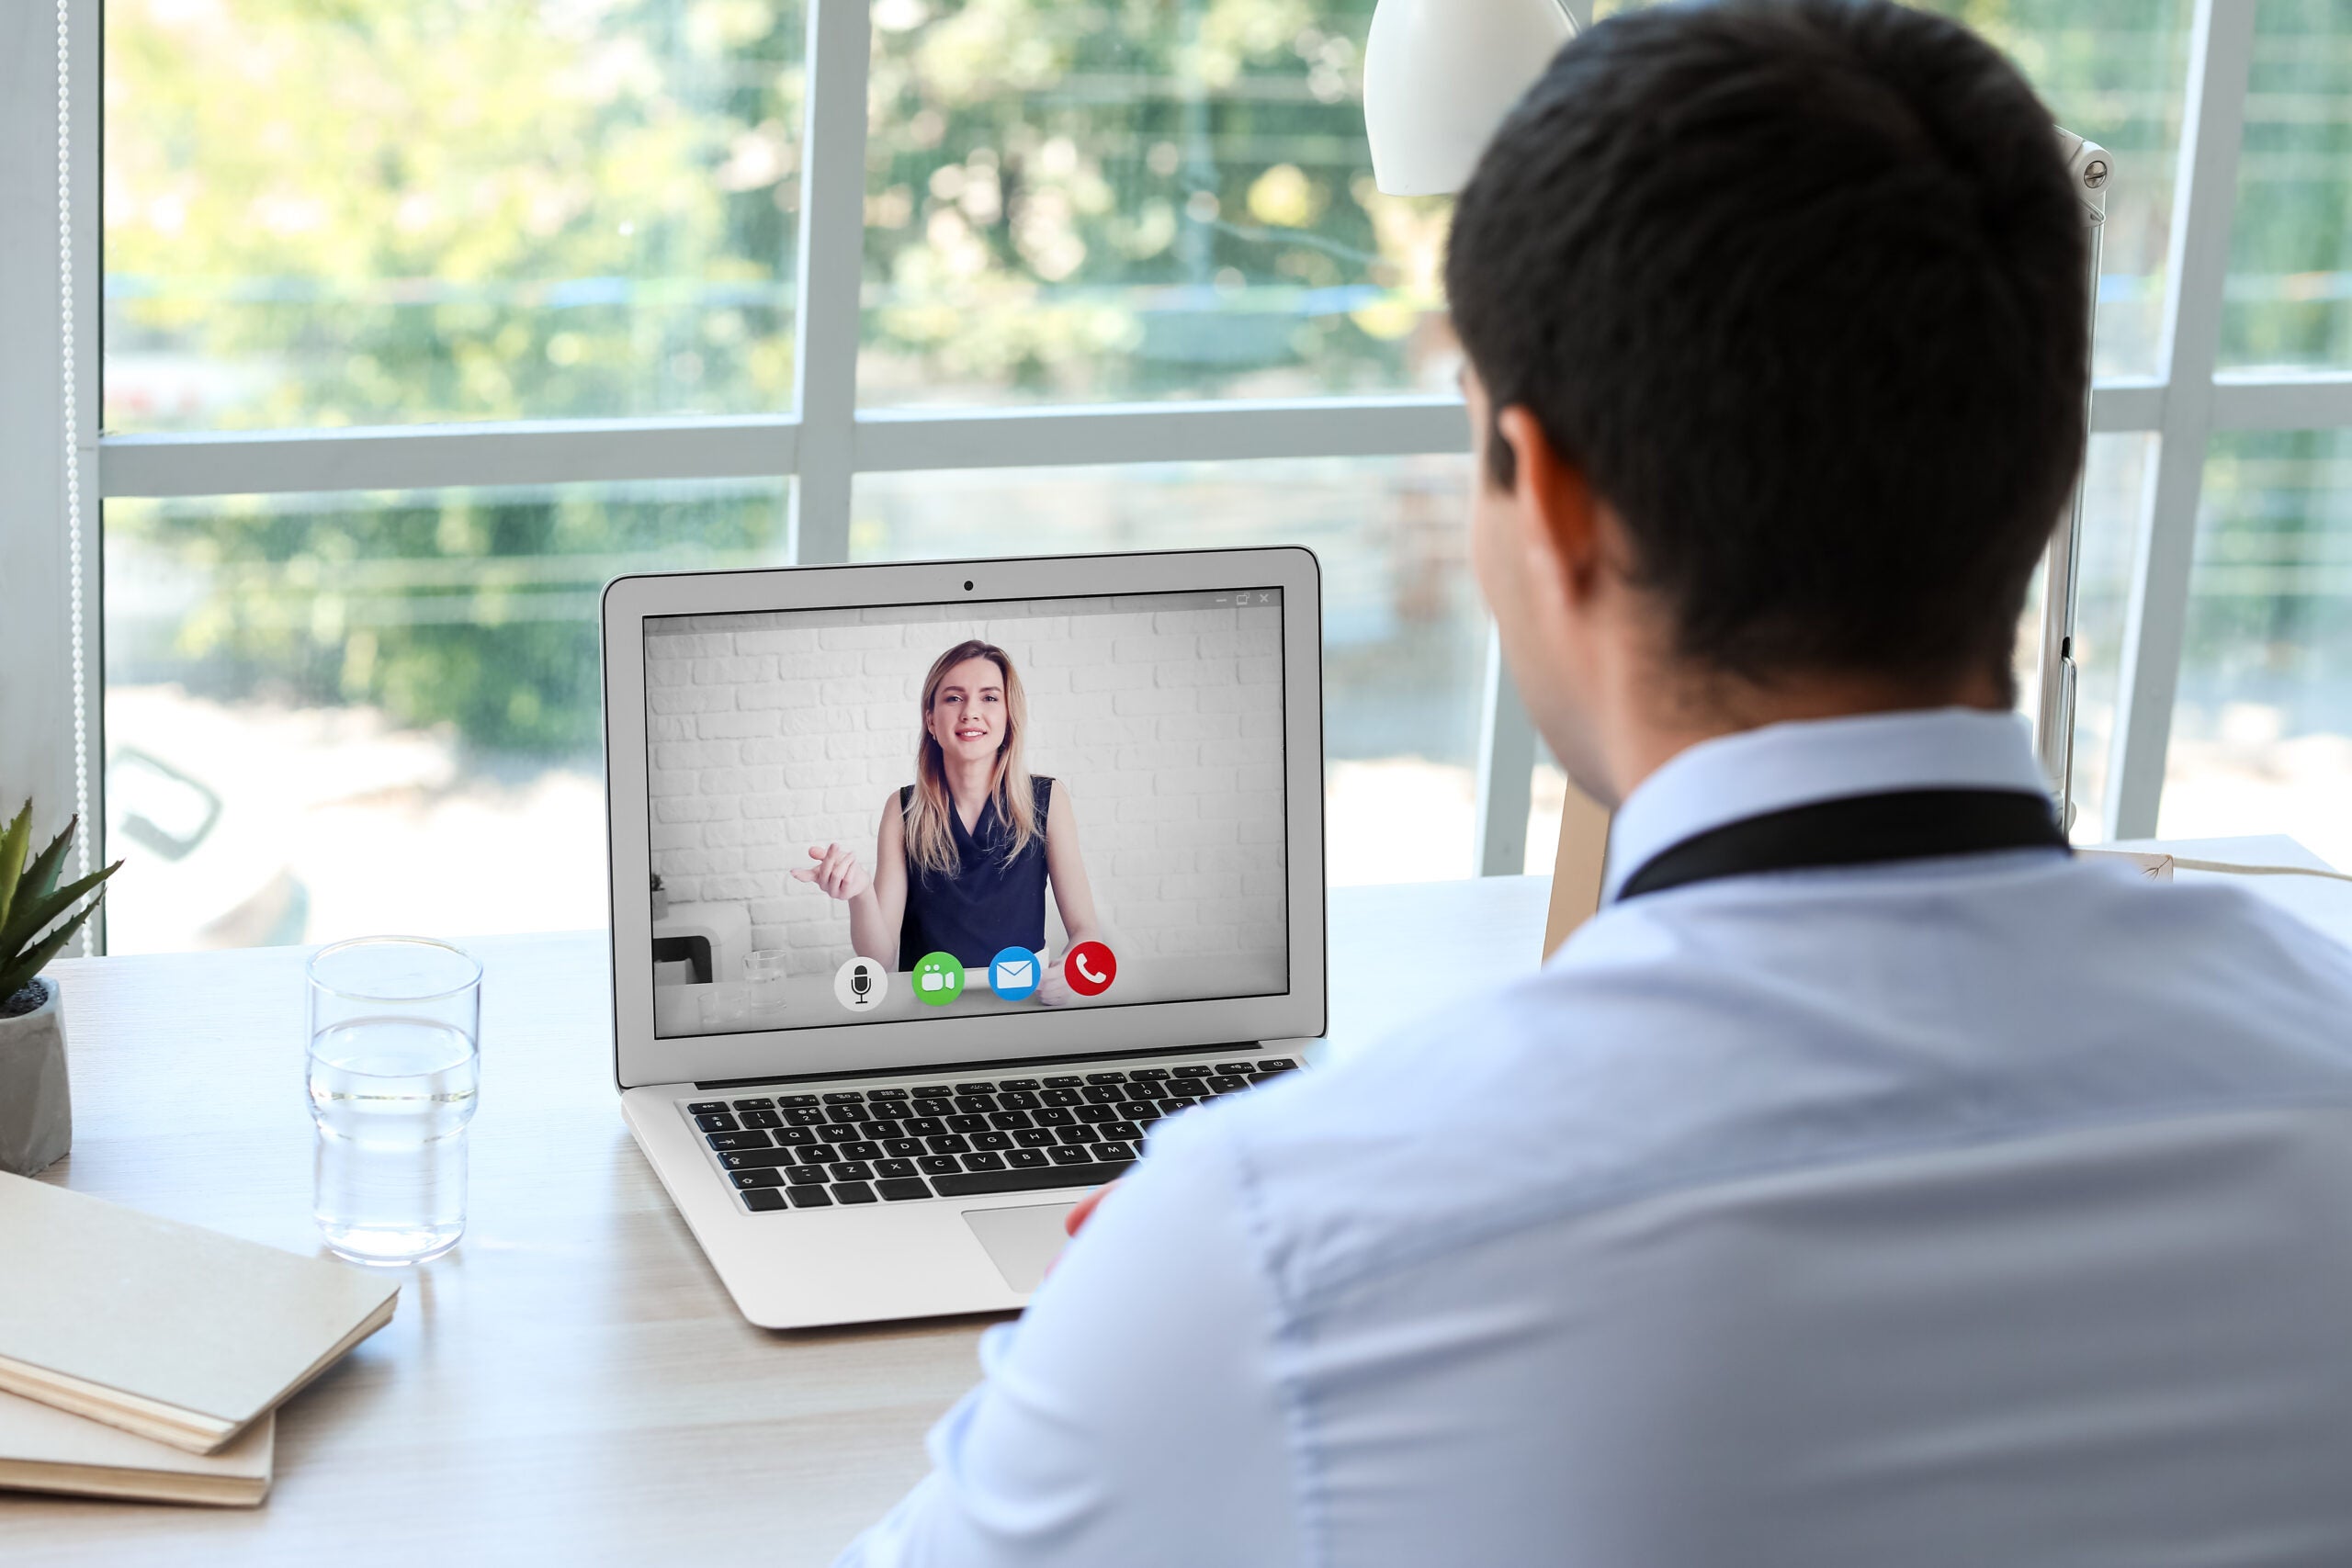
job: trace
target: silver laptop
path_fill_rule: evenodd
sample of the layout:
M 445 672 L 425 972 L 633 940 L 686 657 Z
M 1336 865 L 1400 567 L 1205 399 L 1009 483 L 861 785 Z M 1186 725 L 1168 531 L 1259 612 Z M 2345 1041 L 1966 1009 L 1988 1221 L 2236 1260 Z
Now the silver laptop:
M 630 1130 L 741 1311 L 755 1325 L 786 1327 L 1018 1308 L 1050 1267 L 1074 1201 L 1146 1157 L 1154 1124 L 1300 1066 L 1326 1018 L 1318 572 L 1309 551 L 1289 548 L 899 564 L 622 578 L 605 595 L 604 646 L 616 1081 Z

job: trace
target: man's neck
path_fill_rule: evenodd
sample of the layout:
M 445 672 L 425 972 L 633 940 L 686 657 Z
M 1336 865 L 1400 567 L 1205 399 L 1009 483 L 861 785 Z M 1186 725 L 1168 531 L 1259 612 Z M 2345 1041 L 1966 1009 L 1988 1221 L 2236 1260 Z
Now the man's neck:
M 1642 697 L 1612 705 L 1600 741 L 1605 760 L 1620 802 L 1674 757 L 1703 741 L 1779 724 L 1940 708 L 1972 708 L 1996 713 L 2009 711 L 2014 705 L 1993 676 L 1984 674 L 1948 682 L 1893 682 L 1869 675 L 1794 677 L 1767 684 L 1713 674 L 1647 682 Z

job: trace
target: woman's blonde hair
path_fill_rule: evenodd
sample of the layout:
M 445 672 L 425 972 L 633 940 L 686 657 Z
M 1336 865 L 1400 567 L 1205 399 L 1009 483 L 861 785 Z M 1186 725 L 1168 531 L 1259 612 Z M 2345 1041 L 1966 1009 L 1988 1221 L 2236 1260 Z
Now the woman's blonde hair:
M 906 853 L 912 867 L 951 877 L 961 869 L 952 827 L 953 802 L 946 783 L 943 752 L 930 728 L 939 687 L 955 666 L 974 659 L 989 660 L 1001 671 L 1004 690 L 1005 725 L 989 786 L 989 798 L 1011 832 L 1003 859 L 1009 865 L 1044 835 L 1035 809 L 1034 783 L 1024 762 L 1023 747 L 1027 717 L 1024 691 L 1008 653 L 996 646 L 972 638 L 948 649 L 934 660 L 923 682 L 921 702 L 922 723 L 912 795 L 905 814 Z

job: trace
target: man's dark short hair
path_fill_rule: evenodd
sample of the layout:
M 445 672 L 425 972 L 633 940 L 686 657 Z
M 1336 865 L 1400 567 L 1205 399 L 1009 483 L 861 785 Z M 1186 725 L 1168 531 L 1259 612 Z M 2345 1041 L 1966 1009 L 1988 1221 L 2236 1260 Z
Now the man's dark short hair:
M 1457 204 L 1446 275 L 1457 331 L 1497 410 L 1522 405 L 1629 528 L 1635 577 L 1671 614 L 1678 656 L 1703 668 L 1759 679 L 1837 671 L 1931 682 L 1986 671 L 2006 685 L 2023 593 L 2075 479 L 2086 434 L 2089 277 L 2086 223 L 2050 112 L 2000 54 L 1955 23 L 1876 0 L 1727 0 L 1631 12 L 1600 24 L 1565 49 L 1506 120 Z M 1515 484 L 1511 450 L 1492 441 L 1494 482 Z

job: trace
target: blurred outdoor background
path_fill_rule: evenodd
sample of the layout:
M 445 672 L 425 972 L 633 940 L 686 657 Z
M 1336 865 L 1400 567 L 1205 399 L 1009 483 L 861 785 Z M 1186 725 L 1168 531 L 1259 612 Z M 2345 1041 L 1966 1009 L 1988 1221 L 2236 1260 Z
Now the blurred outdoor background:
M 116 432 L 789 412 L 805 16 L 791 0 L 109 0 L 106 14 L 105 423 Z M 596 606 L 616 574 L 782 561 L 787 480 L 109 502 L 106 514 L 107 762 L 115 850 L 135 859 L 108 900 L 115 952 L 309 940 L 398 928 L 461 934 L 598 924 L 605 906 Z M 1375 192 L 1361 116 L 1361 51 L 1373 0 L 875 0 L 859 398 L 865 406 L 973 406 L 1446 390 L 1457 366 L 1440 286 L 1448 204 Z M 1330 869 L 1336 884 L 1469 875 L 1483 624 L 1460 527 L 1469 464 L 1448 457 L 863 476 L 854 496 L 852 554 L 861 559 L 1274 542 L 1312 545 L 1325 568 Z M 2283 831 L 2352 864 L 2352 440 L 2335 432 L 2214 439 L 2162 823 L 2166 834 Z M 2352 0 L 2263 0 L 2225 326 L 2224 366 L 2346 367 L 2352 358 Z M 2102 376 L 2153 373 L 2188 43 L 2186 0 L 1940 0 L 2015 54 L 2065 123 L 2117 155 L 2098 343 Z M 2093 443 L 2078 796 L 2096 821 L 2150 436 Z M 1562 782 L 1540 770 L 1529 861 L 1548 869 Z

